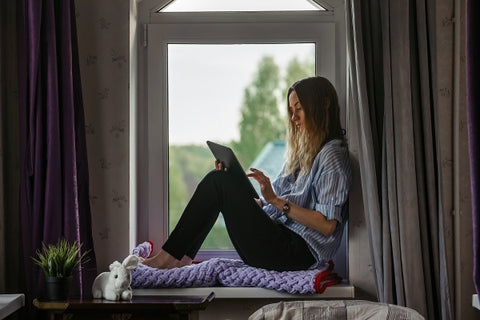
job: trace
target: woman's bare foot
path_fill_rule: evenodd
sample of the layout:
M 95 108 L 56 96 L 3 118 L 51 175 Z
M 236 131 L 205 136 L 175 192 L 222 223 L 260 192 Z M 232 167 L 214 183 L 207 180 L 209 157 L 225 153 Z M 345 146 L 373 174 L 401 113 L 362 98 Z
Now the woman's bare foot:
M 165 251 L 162 250 L 162 251 L 151 257 L 144 259 L 141 263 L 154 268 L 163 269 L 170 269 L 176 267 L 176 263 L 179 261 Z
M 185 256 L 180 260 L 178 260 L 167 252 L 162 250 L 154 256 L 144 259 L 140 261 L 141 263 L 154 268 L 163 269 L 169 269 L 181 267 L 192 264 L 192 260 L 189 256 Z
M 177 267 L 181 267 L 189 265 L 193 264 L 192 263 L 192 258 L 189 257 L 185 255 L 182 259 L 178 261 L 177 266 Z

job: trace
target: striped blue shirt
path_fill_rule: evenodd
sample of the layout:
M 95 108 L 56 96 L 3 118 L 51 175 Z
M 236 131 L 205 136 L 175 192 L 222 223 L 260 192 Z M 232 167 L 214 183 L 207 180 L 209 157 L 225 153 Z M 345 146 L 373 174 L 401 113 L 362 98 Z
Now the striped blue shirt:
M 351 184 L 351 172 L 348 149 L 344 146 L 340 140 L 333 140 L 326 143 L 315 158 L 311 171 L 307 175 L 300 173 L 296 181 L 293 175 L 284 176 L 282 171 L 272 184 L 276 194 L 299 206 L 316 211 L 323 215 L 329 220 L 335 219 L 338 221 L 336 229 L 331 236 L 327 237 L 320 232 L 305 226 L 290 218 L 272 205 L 262 200 L 265 205 L 263 209 L 272 219 L 282 223 L 287 227 L 304 238 L 316 260 L 315 264 L 310 267 L 315 268 L 325 263 L 334 256 L 341 242 L 343 230 L 348 218 L 347 205 L 348 196 Z

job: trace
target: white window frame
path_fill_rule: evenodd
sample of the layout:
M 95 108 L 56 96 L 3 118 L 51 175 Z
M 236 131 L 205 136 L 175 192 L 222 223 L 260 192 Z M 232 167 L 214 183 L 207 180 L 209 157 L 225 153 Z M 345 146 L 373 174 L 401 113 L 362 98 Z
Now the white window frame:
M 170 43 L 183 44 L 288 43 L 316 43 L 316 74 L 327 77 L 336 87 L 341 105 L 346 107 L 345 90 L 346 92 L 345 35 L 343 1 L 322 1 L 321 5 L 328 11 L 261 12 L 165 13 L 157 11 L 169 1 L 162 1 L 158 5 L 140 15 L 139 24 L 144 30 L 138 53 L 138 76 L 137 145 L 136 150 L 138 165 L 136 178 L 137 188 L 137 210 L 136 222 L 137 242 L 149 240 L 159 246 L 164 243 L 168 236 L 168 150 L 169 146 L 168 131 L 167 45 Z M 203 259 L 219 255 L 219 251 L 202 251 L 198 256 Z M 222 257 L 236 257 L 236 253 L 224 251 Z M 345 125 L 345 109 L 342 109 L 342 120 Z

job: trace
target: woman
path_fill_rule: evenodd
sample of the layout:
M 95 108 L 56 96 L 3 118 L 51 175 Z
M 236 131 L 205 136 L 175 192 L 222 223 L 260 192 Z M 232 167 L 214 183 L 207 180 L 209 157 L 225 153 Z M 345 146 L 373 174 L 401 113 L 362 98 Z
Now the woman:
M 292 85 L 287 94 L 288 110 L 287 158 L 281 173 L 273 183 L 261 171 L 254 168 L 246 175 L 258 181 L 262 195 L 261 199 L 251 199 L 245 185 L 239 182 L 216 160 L 215 169 L 204 177 L 198 186 L 178 223 L 159 253 L 142 261 L 147 265 L 159 268 L 172 268 L 190 264 L 216 220 L 220 211 L 223 215 L 227 231 L 236 250 L 243 261 L 251 266 L 280 271 L 301 270 L 319 267 L 333 257 L 340 244 L 344 226 L 347 220 L 347 202 L 351 181 L 351 173 L 348 152 L 340 122 L 340 113 L 337 94 L 332 84 L 324 77 L 311 77 L 299 81 Z

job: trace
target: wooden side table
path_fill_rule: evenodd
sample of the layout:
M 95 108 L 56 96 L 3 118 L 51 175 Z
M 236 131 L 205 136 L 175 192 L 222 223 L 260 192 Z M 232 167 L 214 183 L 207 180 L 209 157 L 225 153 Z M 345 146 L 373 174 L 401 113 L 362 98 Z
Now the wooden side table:
M 91 320 L 98 319 L 117 319 L 121 320 L 152 319 L 168 319 L 189 320 L 193 311 L 205 310 L 209 303 L 213 300 L 215 295 L 212 291 L 209 295 L 199 296 L 133 296 L 132 301 L 112 301 L 101 299 L 82 299 L 63 301 L 49 301 L 38 299 L 34 299 L 33 303 L 35 307 L 46 312 L 50 320 L 61 319 L 87 319 Z

